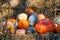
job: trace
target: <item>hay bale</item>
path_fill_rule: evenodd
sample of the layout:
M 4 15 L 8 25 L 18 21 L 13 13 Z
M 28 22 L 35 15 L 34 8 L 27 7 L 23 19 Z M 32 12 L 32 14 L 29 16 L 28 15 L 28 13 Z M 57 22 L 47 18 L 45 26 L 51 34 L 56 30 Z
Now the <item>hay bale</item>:
M 29 7 L 35 7 L 39 8 L 43 7 L 43 5 L 45 1 L 43 0 L 27 0 L 26 4 L 28 8 Z
M 45 2 L 45 6 L 48 8 L 51 7 L 52 4 L 50 0 L 49 0 Z
M 0 10 L 1 18 L 4 18 L 9 16 L 12 16 L 13 14 L 13 10 L 8 3 L 4 3 L 1 7 L 1 12 Z
M 60 5 L 60 0 L 56 0 L 56 3 L 55 3 L 58 8 Z
M 19 5 L 21 0 L 10 0 L 9 2 L 10 6 L 14 8 L 14 7 L 18 6 L 18 3 Z
M 0 20 L 1 18 L 1 11 L 0 13 Z
M 0 7 L 2 4 L 2 0 L 0 0 Z
M 35 36 L 34 38 L 33 35 L 29 34 L 30 35 L 22 35 L 24 36 L 12 34 L 11 36 L 11 40 L 36 40 Z

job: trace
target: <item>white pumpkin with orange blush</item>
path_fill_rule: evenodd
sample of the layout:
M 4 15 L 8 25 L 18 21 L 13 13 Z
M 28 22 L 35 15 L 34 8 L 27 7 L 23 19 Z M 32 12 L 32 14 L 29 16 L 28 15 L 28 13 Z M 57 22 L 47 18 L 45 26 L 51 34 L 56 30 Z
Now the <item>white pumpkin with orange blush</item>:
M 25 30 L 23 29 L 19 29 L 16 31 L 16 35 L 25 35 Z
M 11 7 L 16 7 L 20 2 L 20 0 L 10 0 L 9 3 Z
M 38 14 L 38 20 L 45 19 L 46 17 L 42 14 Z

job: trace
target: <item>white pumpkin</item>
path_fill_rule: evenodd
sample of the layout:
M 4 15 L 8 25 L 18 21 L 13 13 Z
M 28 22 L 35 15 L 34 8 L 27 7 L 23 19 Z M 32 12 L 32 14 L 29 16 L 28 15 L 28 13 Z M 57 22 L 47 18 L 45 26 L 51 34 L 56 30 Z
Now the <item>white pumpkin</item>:
M 19 14 L 18 13 L 17 19 L 20 20 L 27 20 L 27 16 L 28 18 L 27 14 L 23 13 Z
M 57 17 L 52 20 L 57 24 L 60 24 L 60 17 Z
M 16 35 L 25 35 L 25 30 L 23 29 L 19 29 L 16 31 Z

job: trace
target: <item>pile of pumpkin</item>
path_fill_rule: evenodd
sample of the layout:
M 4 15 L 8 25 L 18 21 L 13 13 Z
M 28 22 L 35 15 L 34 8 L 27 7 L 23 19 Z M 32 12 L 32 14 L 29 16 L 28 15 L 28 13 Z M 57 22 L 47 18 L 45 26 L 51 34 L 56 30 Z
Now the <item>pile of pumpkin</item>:
M 7 21 L 7 28 L 11 30 L 9 31 L 13 34 L 16 33 L 16 35 L 25 35 L 27 33 L 35 33 L 35 32 L 39 34 L 44 34 L 50 32 L 56 33 L 54 32 L 59 33 L 60 33 L 60 24 L 59 26 L 60 22 L 59 24 L 60 21 L 57 20 L 60 20 L 60 18 L 58 18 L 58 17 L 53 20 L 55 21 L 48 19 L 50 18 L 46 18 L 43 14 L 39 14 L 35 13 L 34 12 L 31 8 L 27 8 L 26 11 L 26 13 L 21 13 L 17 15 L 17 19 L 11 18 L 10 17 Z M 56 25 L 55 26 L 55 24 L 56 24 Z

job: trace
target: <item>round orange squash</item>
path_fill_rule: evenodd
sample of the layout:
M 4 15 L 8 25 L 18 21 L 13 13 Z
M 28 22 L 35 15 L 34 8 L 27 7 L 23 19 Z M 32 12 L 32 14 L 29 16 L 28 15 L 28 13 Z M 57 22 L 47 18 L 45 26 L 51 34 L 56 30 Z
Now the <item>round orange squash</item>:
M 60 33 L 60 26 L 59 24 L 56 28 L 56 32 L 59 33 Z
M 42 14 L 38 14 L 38 20 L 45 19 L 45 16 Z
M 27 20 L 20 20 L 18 23 L 18 28 L 20 29 L 24 29 L 28 28 L 29 24 Z
M 27 14 L 35 13 L 33 12 L 35 11 L 30 8 L 27 8 L 26 11 Z
M 16 31 L 16 35 L 25 35 L 25 30 L 23 29 L 19 29 Z

